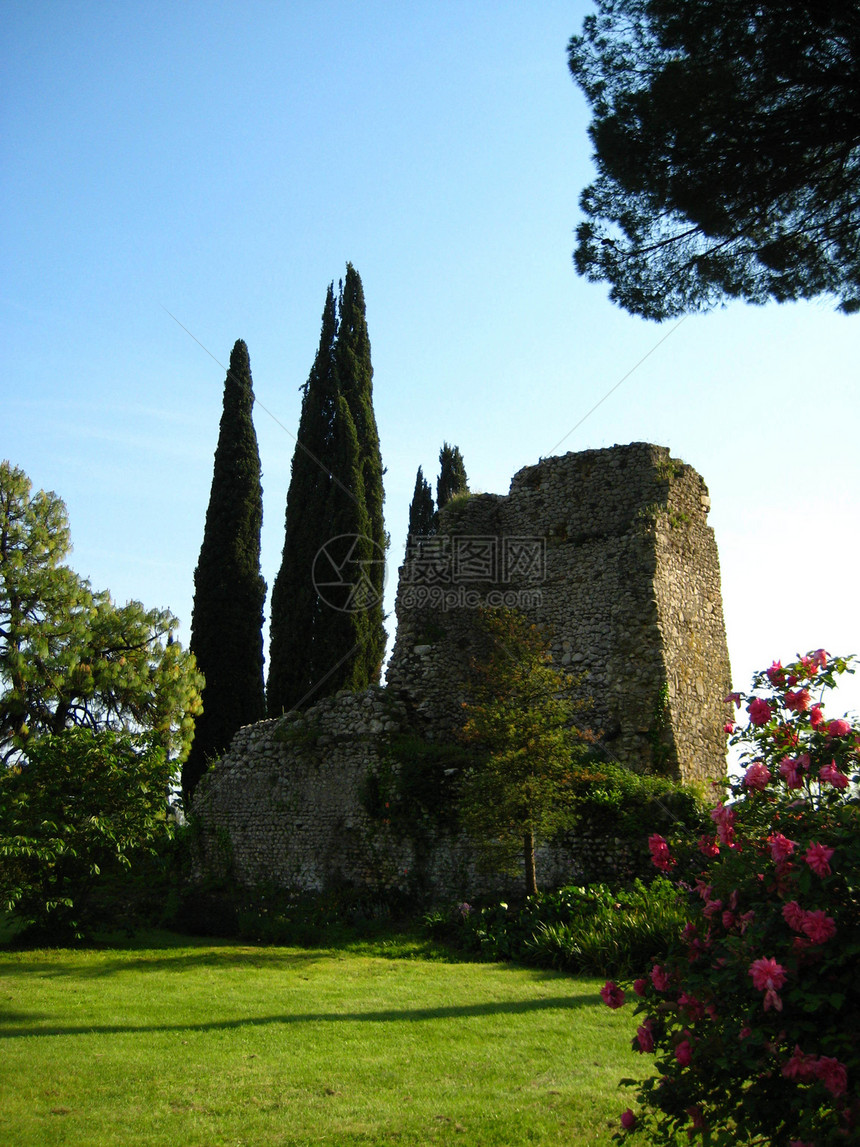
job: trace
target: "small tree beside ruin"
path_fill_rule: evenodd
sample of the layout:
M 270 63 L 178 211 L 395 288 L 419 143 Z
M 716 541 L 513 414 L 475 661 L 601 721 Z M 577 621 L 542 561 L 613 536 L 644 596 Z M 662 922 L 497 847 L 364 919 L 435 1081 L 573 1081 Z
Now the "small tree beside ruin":
M 548 634 L 512 609 L 485 609 L 480 622 L 491 643 L 488 657 L 474 663 L 475 679 L 470 689 L 471 699 L 464 704 L 465 721 L 461 738 L 486 751 L 485 760 L 466 774 L 460 787 L 459 810 L 464 828 L 473 836 L 489 864 L 504 870 L 516 869 L 519 854 L 524 858 L 526 895 L 536 894 L 535 841 L 551 837 L 572 824 L 574 771 L 588 751 L 589 736 L 573 723 L 587 703 L 573 696 L 578 681 L 553 667 Z

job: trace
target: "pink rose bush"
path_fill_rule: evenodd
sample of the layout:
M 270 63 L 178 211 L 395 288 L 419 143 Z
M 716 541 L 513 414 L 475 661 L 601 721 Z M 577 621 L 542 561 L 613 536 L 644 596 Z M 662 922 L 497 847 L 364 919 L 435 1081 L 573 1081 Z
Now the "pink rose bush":
M 860 1142 L 860 728 L 847 719 L 826 717 L 826 696 L 843 672 L 853 672 L 850 659 L 832 657 L 821 648 L 783 667 L 779 661 L 755 677 L 750 694 L 734 693 L 729 699 L 749 715 L 748 725 L 735 731 L 732 742 L 742 749 L 743 772 L 738 780 L 727 780 L 712 814 L 713 836 L 679 832 L 669 840 L 654 833 L 647 843 L 656 869 L 671 876 L 687 906 L 687 922 L 670 951 L 632 983 L 637 1026 L 633 1050 L 654 1057 L 655 1074 L 637 1085 L 639 1109 L 623 1113 L 621 1137 L 667 1147 L 682 1141 L 786 1147 L 829 1147 Z M 600 993 L 611 1008 L 625 1005 L 623 988 L 609 981 Z

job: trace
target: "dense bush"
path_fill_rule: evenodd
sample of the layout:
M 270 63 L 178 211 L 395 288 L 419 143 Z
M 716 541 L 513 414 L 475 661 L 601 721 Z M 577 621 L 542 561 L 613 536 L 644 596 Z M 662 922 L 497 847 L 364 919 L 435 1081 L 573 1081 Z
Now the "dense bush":
M 823 698 L 849 663 L 819 650 L 786 667 L 776 663 L 754 678 L 752 693 L 731 695 L 736 706 L 745 705 L 750 722 L 733 737 L 743 750 L 744 776 L 728 786 L 729 796 L 712 811 L 713 831 L 695 842 L 652 835 L 650 845 L 655 865 L 666 874 L 687 873 L 692 857 L 698 857 L 696 880 L 676 880 L 687 901 L 687 924 L 672 951 L 649 969 L 644 961 L 633 987 L 642 1019 L 632 1046 L 655 1057 L 657 1074 L 638 1086 L 640 1112 L 625 1111 L 622 1126 L 650 1144 L 675 1144 L 679 1132 L 712 1145 L 756 1144 L 777 1147 L 831 1147 L 857 1141 L 860 1133 L 860 985 L 856 976 L 860 954 L 860 810 L 858 762 L 860 729 L 845 719 L 826 719 Z M 609 980 L 600 995 L 611 1008 L 624 1004 L 625 992 Z
M 680 785 L 672 779 L 662 776 L 638 774 L 614 762 L 599 759 L 599 744 L 587 760 L 572 771 L 570 793 L 574 824 L 583 824 L 627 839 L 640 837 L 643 843 L 657 827 L 669 832 L 670 826 L 679 823 L 692 832 L 706 826 L 708 817 L 704 793 L 694 785 Z
M 161 747 L 148 738 L 117 734 L 109 730 L 69 729 L 61 733 L 32 740 L 16 764 L 0 770 L 0 903 L 18 924 L 42 936 L 75 936 L 111 914 L 112 896 L 125 897 L 126 874 L 142 855 L 155 855 L 169 838 L 174 825 L 167 811 L 167 795 L 174 767 Z
M 681 929 L 683 917 L 677 892 L 672 882 L 659 877 L 648 885 L 638 881 L 629 889 L 615 889 L 605 884 L 565 887 L 555 892 L 535 894 L 516 907 L 500 901 L 480 908 L 463 903 L 446 912 L 437 911 L 424 918 L 430 934 L 465 951 L 477 953 L 490 960 L 507 959 L 574 972 L 627 975 L 640 960 L 661 957 Z

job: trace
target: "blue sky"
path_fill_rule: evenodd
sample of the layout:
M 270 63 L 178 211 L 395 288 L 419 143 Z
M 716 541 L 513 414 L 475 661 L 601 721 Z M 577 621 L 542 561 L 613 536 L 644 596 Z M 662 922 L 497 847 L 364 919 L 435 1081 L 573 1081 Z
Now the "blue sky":
M 272 587 L 283 542 L 283 513 L 301 394 L 316 348 L 326 287 L 351 260 L 363 279 L 373 352 L 375 405 L 383 454 L 394 588 L 417 465 L 435 479 L 442 440 L 460 445 L 473 489 L 505 493 L 515 470 L 551 453 L 646 440 L 665 445 L 699 470 L 710 488 L 735 686 L 743 689 L 754 669 L 821 645 L 840 653 L 860 652 L 856 583 L 860 555 L 857 354 L 858 319 L 839 316 L 828 301 L 759 308 L 737 305 L 660 327 L 626 315 L 608 302 L 606 288 L 578 279 L 571 262 L 579 192 L 591 177 L 587 106 L 566 69 L 566 44 L 591 6 L 584 2 L 473 0 L 257 3 L 61 2 L 6 0 L 0 9 L 0 216 L 5 220 L 0 303 L 4 357 L 0 453 L 66 501 L 71 522 L 74 568 L 116 597 L 172 609 L 189 637 L 194 570 L 202 536 L 227 360 L 237 337 L 248 342 L 258 403 L 255 418 L 264 475 L 263 574 Z M 841 707 L 860 709 L 860 681 L 842 688 Z M 622 385 L 566 438 L 592 406 L 653 349 Z

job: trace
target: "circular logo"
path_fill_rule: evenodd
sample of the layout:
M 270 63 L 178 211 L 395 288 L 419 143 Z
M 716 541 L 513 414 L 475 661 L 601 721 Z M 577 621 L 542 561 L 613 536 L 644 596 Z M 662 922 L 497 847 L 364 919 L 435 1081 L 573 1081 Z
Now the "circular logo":
M 372 608 L 381 602 L 387 574 L 384 550 L 372 539 L 364 535 L 342 534 L 328 540 L 316 554 L 312 568 L 312 581 L 319 595 L 330 607 L 342 612 L 353 613 Z

